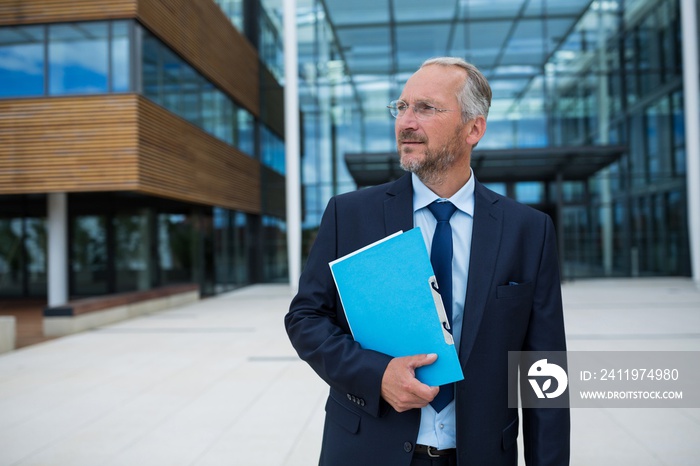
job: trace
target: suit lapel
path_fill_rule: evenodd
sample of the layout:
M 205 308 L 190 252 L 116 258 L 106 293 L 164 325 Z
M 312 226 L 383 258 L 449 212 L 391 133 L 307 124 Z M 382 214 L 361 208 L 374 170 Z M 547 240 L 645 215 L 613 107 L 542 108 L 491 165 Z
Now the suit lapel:
M 401 230 L 406 231 L 413 228 L 413 191 L 410 173 L 403 176 L 398 180 L 390 185 L 387 191 L 387 197 L 384 202 L 384 209 L 385 233 L 389 235 Z
M 468 360 L 479 330 L 486 304 L 497 259 L 502 233 L 502 210 L 496 206 L 498 198 L 476 181 L 475 190 L 475 205 L 468 280 L 461 339 L 459 351 L 460 359 L 463 364 Z

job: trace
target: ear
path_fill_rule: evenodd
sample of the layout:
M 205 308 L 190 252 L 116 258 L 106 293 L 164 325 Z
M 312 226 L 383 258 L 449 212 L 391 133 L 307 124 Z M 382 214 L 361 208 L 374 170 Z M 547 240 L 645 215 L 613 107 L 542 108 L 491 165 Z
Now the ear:
M 467 137 L 466 141 L 470 146 L 474 146 L 478 143 L 485 133 L 486 129 L 486 119 L 481 115 L 467 123 Z

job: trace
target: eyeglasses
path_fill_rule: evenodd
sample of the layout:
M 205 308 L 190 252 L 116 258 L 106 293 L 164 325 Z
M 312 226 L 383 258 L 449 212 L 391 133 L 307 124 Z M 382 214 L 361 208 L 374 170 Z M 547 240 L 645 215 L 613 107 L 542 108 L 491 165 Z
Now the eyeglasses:
M 418 120 L 426 120 L 432 117 L 437 113 L 448 112 L 454 110 L 436 108 L 424 102 L 418 102 L 412 106 L 414 114 Z M 398 118 L 404 115 L 410 106 L 409 104 L 402 100 L 391 101 L 387 107 L 394 118 Z

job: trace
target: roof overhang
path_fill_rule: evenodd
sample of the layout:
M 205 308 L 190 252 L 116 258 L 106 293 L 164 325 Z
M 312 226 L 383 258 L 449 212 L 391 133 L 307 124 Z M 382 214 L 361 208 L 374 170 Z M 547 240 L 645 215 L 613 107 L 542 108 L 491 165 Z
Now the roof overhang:
M 608 145 L 604 146 L 583 146 L 485 150 L 475 150 L 472 156 L 471 165 L 480 182 L 552 181 L 559 179 L 571 181 L 586 180 L 602 169 L 619 159 L 627 150 L 627 146 Z M 400 166 L 397 153 L 345 153 L 345 159 L 349 172 L 359 187 L 376 185 L 399 178 L 404 172 Z

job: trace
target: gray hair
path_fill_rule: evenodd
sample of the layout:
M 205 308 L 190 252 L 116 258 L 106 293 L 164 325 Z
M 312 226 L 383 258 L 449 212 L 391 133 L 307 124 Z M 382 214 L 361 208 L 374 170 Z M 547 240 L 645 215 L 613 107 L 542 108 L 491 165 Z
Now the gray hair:
M 426 60 L 421 66 L 421 68 L 432 65 L 446 66 L 457 66 L 463 68 L 468 73 L 463 87 L 456 96 L 460 104 L 462 111 L 462 119 L 464 124 L 480 115 L 487 118 L 491 103 L 492 93 L 489 83 L 482 73 L 473 65 L 458 57 L 437 57 Z

